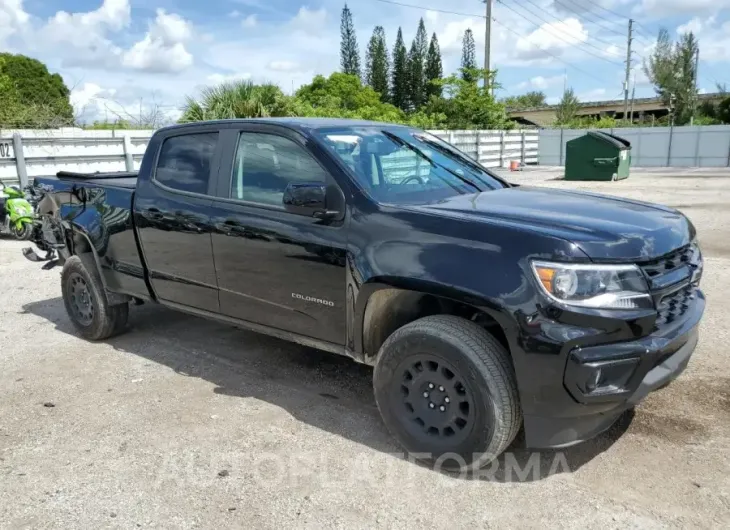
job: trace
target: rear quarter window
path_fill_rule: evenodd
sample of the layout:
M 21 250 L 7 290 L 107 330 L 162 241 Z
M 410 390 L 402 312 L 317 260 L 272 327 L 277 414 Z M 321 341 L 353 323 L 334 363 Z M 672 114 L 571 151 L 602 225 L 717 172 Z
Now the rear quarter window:
M 218 142 L 218 132 L 210 133 L 196 133 L 171 137 L 164 140 L 155 171 L 155 179 L 158 183 L 175 190 L 201 194 L 208 194 L 208 187 L 210 176 L 212 159 Z

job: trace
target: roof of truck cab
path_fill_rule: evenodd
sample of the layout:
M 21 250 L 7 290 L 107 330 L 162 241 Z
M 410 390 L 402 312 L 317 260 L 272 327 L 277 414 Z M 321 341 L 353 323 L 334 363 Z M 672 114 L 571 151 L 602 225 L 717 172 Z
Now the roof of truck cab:
M 282 117 L 280 118 L 232 119 L 192 122 L 174 125 L 164 128 L 164 130 L 193 127 L 202 125 L 219 124 L 228 124 L 261 123 L 275 124 L 297 129 L 318 129 L 338 127 L 368 127 L 372 126 L 387 127 L 408 127 L 403 125 L 374 121 L 332 118 L 290 117 Z

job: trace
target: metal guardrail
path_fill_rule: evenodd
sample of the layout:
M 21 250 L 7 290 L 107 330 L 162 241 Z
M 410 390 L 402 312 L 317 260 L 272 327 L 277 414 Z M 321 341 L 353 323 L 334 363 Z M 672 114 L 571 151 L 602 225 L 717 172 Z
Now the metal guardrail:
M 78 131 L 71 137 L 67 131 L 33 131 L 32 135 L 26 131 L 8 136 L 0 136 L 0 178 L 7 183 L 20 183 L 25 185 L 36 176 L 54 174 L 61 170 L 86 172 L 103 171 L 137 170 L 150 137 L 154 131 L 131 131 L 125 135 L 123 131 L 108 131 L 109 136 L 99 136 L 105 131 Z M 429 131 L 453 145 L 487 167 L 507 167 L 511 161 L 519 161 L 524 164 L 533 164 L 538 162 L 538 132 L 534 130 L 502 131 L 498 130 L 482 131 L 441 131 Z M 399 170 L 412 170 L 413 162 L 403 159 L 390 162 Z

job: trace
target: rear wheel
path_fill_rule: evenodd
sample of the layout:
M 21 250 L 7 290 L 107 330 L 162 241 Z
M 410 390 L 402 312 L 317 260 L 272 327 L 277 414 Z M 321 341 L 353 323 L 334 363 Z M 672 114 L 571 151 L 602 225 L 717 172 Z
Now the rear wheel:
M 20 229 L 16 228 L 14 224 L 11 225 L 10 230 L 11 234 L 18 240 L 27 240 L 31 237 L 33 229 L 33 225 L 30 221 L 26 223 L 22 223 Z
M 374 386 L 376 401 L 386 426 L 398 440 L 416 459 L 441 468 L 465 470 L 477 469 L 494 459 L 510 445 L 519 430 L 522 419 L 518 398 L 516 380 L 508 353 L 502 345 L 482 327 L 470 321 L 450 315 L 437 315 L 423 318 L 404 326 L 392 334 L 381 347 L 374 373 Z
M 108 338 L 123 331 L 126 326 L 128 318 L 129 304 L 109 305 L 101 280 L 97 274 L 90 273 L 78 256 L 72 256 L 65 262 L 62 273 L 62 290 L 65 307 L 72 322 L 84 338 L 92 340 L 100 340 Z

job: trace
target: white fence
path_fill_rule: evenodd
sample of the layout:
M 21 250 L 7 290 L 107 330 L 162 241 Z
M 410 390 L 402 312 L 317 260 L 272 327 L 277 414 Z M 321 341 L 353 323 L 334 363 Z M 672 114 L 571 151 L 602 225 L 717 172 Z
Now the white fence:
M 730 125 L 719 125 L 718 126 L 619 128 L 601 130 L 627 139 L 631 144 L 632 167 L 730 167 Z M 539 131 L 539 161 L 540 165 L 561 166 L 565 164 L 566 142 L 586 134 L 587 130 L 561 129 L 544 129 Z
M 0 178 L 8 184 L 20 182 L 24 185 L 36 176 L 52 175 L 61 170 L 85 172 L 137 170 L 153 130 L 92 131 L 70 128 L 55 130 L 24 130 L 20 131 L 0 130 Z M 510 161 L 519 161 L 525 164 L 533 164 L 538 162 L 538 134 L 537 130 L 491 131 L 430 131 L 435 135 L 454 145 L 487 167 L 507 167 Z M 404 160 L 393 164 L 409 163 Z

